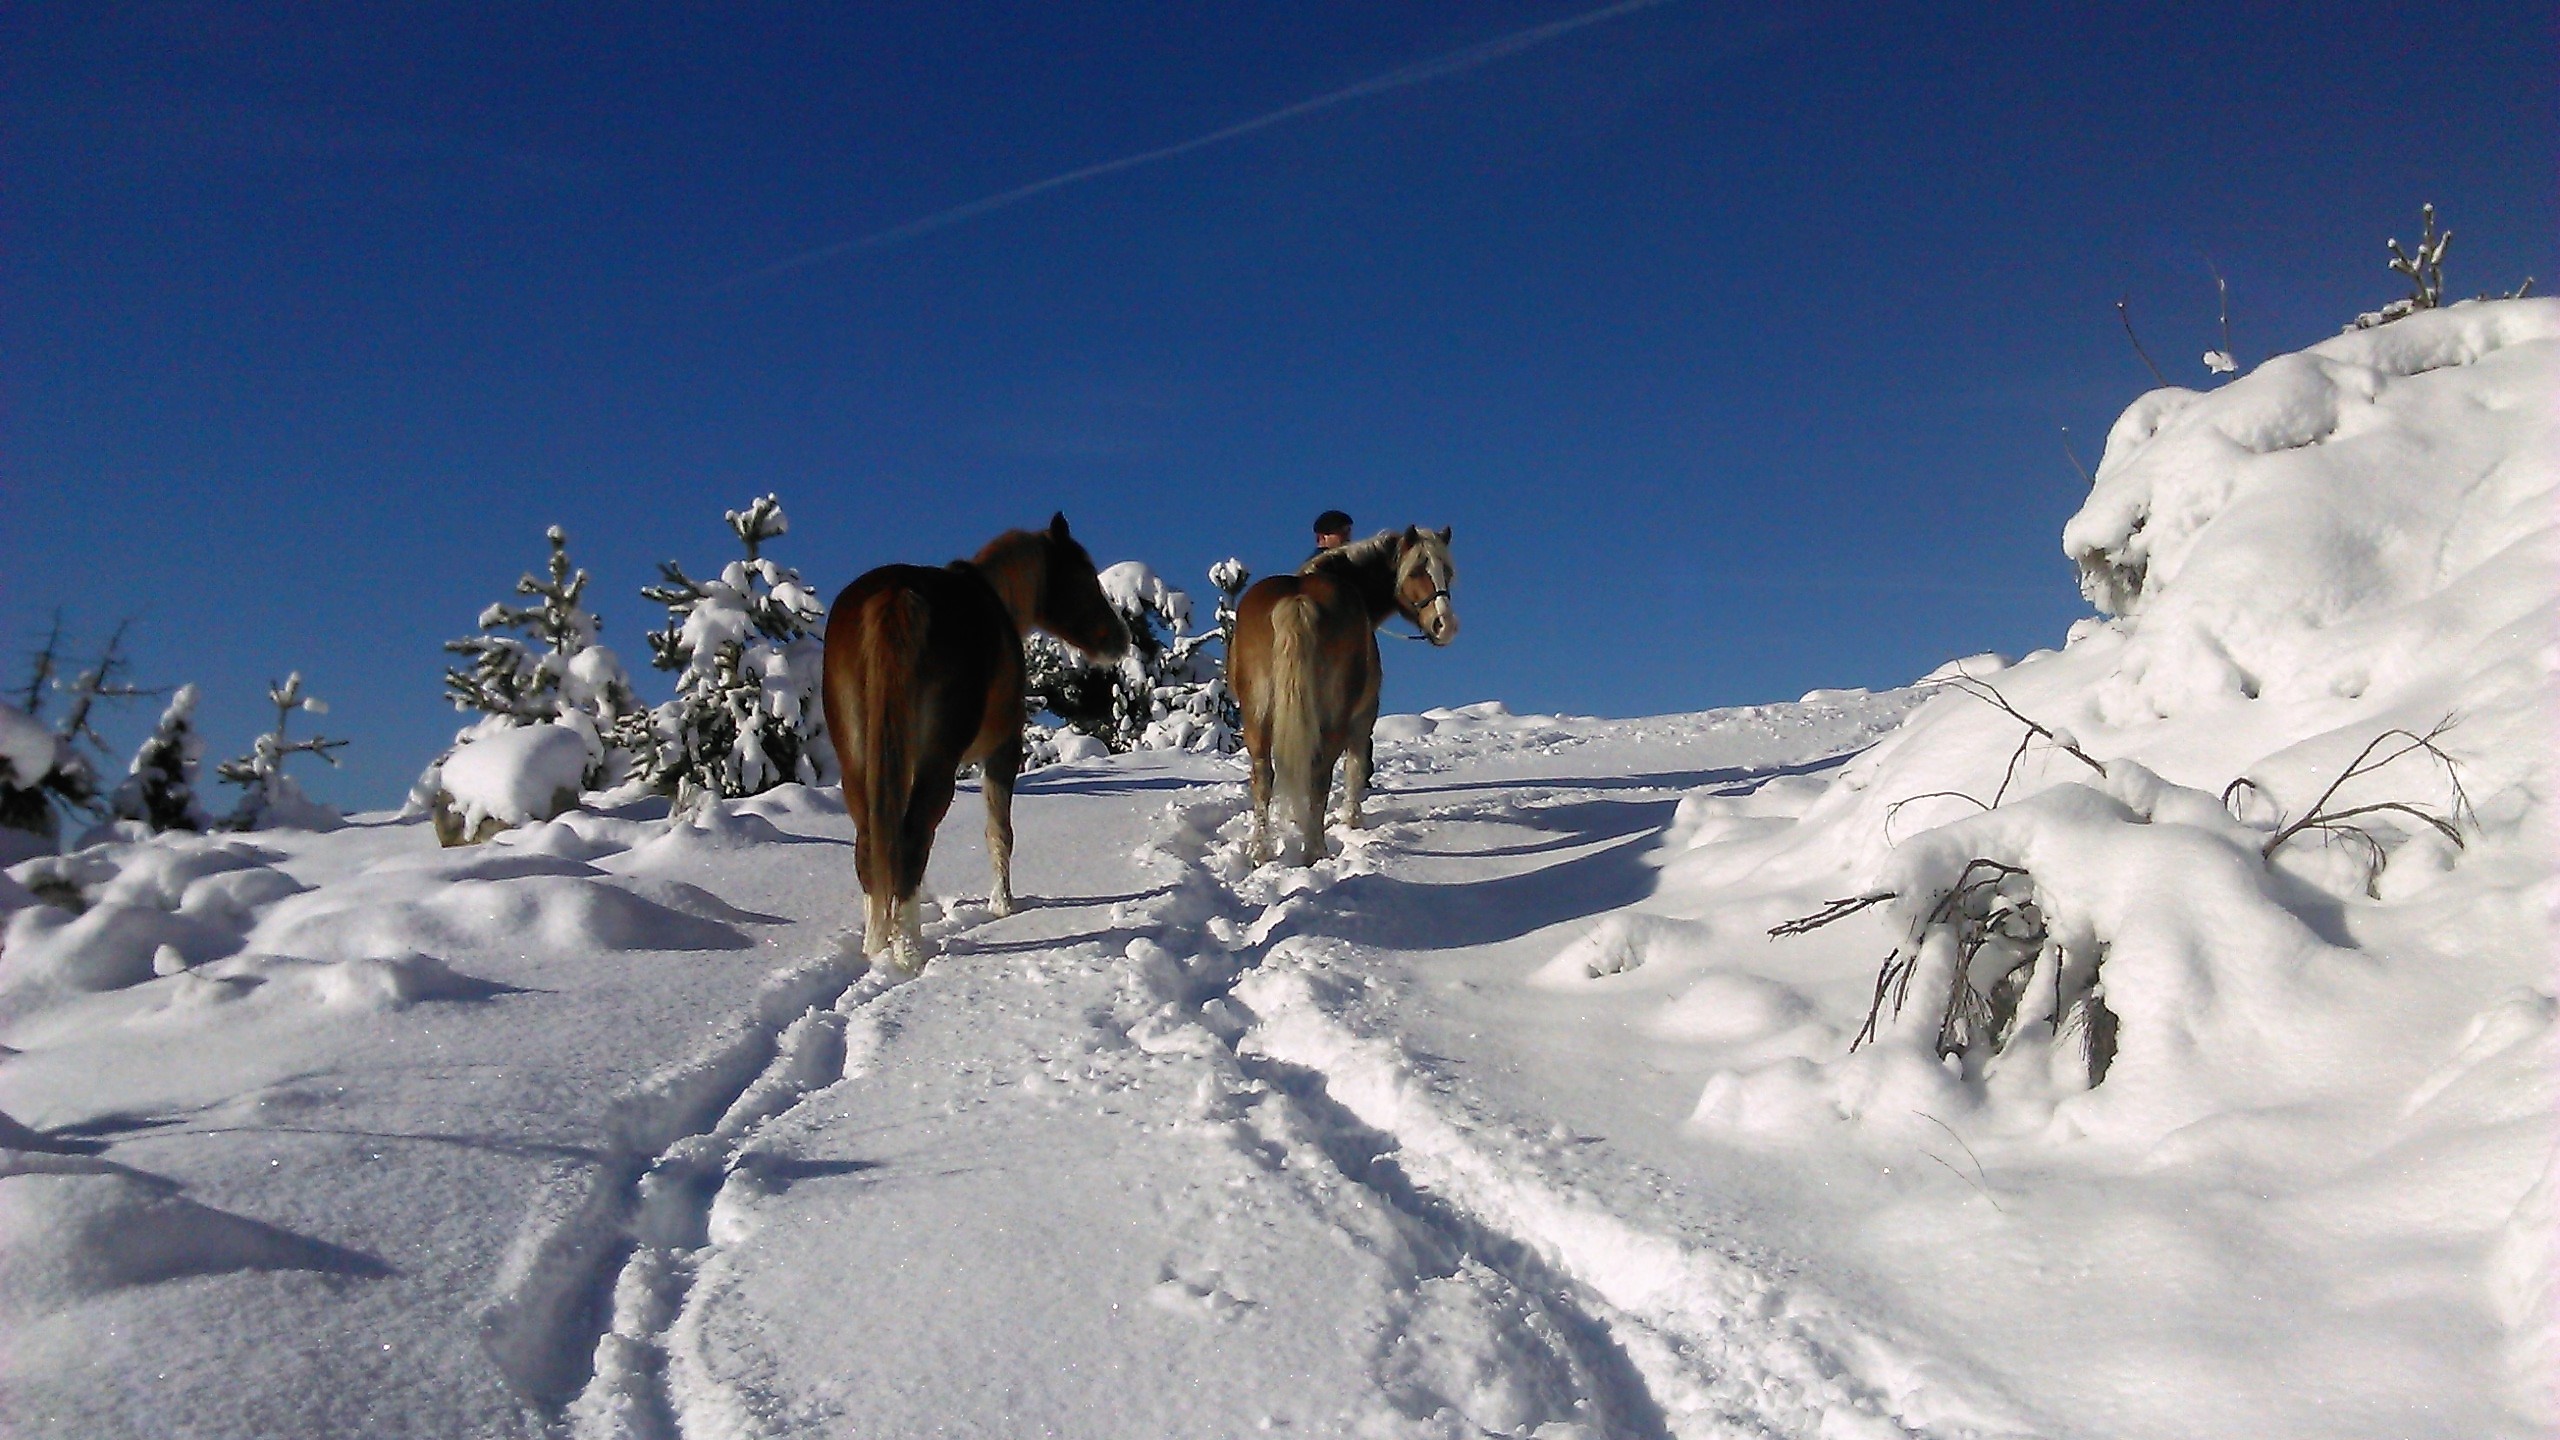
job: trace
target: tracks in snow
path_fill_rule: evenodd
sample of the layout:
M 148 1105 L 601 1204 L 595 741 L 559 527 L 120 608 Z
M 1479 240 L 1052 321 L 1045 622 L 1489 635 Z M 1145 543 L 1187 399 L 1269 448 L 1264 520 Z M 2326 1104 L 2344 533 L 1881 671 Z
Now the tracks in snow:
M 701 1252 L 713 1242 L 719 1198 L 729 1185 L 761 1189 L 760 1158 L 748 1142 L 753 1128 L 846 1075 L 848 1021 L 910 976 L 892 966 L 872 966 L 855 953 L 849 936 L 827 955 L 772 973 L 751 1004 L 693 1056 L 653 1075 L 618 1099 L 607 1114 L 602 1160 L 555 1174 L 502 1268 L 497 1293 L 478 1314 L 481 1343 L 511 1384 L 557 1432 L 575 1436 L 675 1437 L 682 1434 L 664 1387 L 665 1334 L 681 1309 Z
M 1172 889 L 1112 926 L 1129 941 L 1115 1023 L 1141 1050 L 1187 1049 L 1258 1096 L 1251 1124 L 1311 1142 L 1343 1185 L 1398 1219 L 1415 1258 L 1374 1366 L 1381 1392 L 1412 1419 L 1500 1432 L 1552 1421 L 1579 1437 L 1802 1435 L 1872 1437 L 2025 1433 L 2000 1407 L 1971 1402 L 1907 1346 L 1882 1338 L 1715 1236 L 1657 1234 L 1552 1171 L 1536 1138 L 1454 1106 L 1394 1039 L 1354 946 L 1305 933 L 1336 907 L 1325 892 L 1416 825 L 1390 823 L 1313 872 L 1255 870 L 1242 861 L 1236 798 L 1226 793 L 1174 810 L 1155 853 L 1179 867 Z M 724 1193 L 748 1202 L 763 1191 L 754 1128 L 846 1076 L 849 1026 L 906 976 L 837 952 L 773 974 L 748 1009 L 691 1059 L 651 1077 L 613 1107 L 604 1160 L 557 1177 L 522 1234 L 479 1321 L 486 1350 L 559 1434 L 680 1438 L 686 1428 L 668 1392 L 668 1342 L 700 1266 L 721 1240 Z M 1500 818 L 1509 805 L 1452 805 L 1433 821 Z
M 1579 1394 L 1572 1421 L 1594 1436 L 1808 1435 L 1873 1437 L 2028 1434 L 2008 1406 L 1972 1397 L 1907 1344 L 1888 1340 L 1715 1237 L 1680 1238 L 1650 1231 L 1559 1176 L 1541 1173 L 1539 1141 L 1492 1120 L 1459 1117 L 1391 1035 L 1364 1033 L 1360 1022 L 1369 986 L 1348 945 L 1293 935 L 1292 918 L 1310 918 L 1338 868 L 1371 869 L 1364 851 L 1416 826 L 1393 823 L 1303 882 L 1244 871 L 1236 842 L 1217 837 L 1214 804 L 1186 811 L 1169 850 L 1193 868 L 1192 892 L 1224 898 L 1186 938 L 1231 954 L 1200 966 L 1185 1006 L 1218 1004 L 1239 1066 L 1303 1111 L 1337 1169 L 1443 1244 L 1456 1258 L 1451 1272 L 1489 1276 L 1541 1322 L 1533 1327 Z M 1433 819 L 1496 818 L 1510 806 L 1473 803 L 1444 810 Z

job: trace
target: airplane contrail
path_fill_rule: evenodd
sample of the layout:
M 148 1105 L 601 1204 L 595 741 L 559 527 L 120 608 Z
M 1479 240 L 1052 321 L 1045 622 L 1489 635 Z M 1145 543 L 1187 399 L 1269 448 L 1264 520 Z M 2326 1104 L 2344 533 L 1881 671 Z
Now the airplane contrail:
M 877 248 L 946 228 L 1058 189 L 1177 157 L 1349 102 L 1470 70 L 1595 24 L 1667 3 L 1671 0 L 1620 0 L 1610 5 L 1478 43 L 1168 145 L 1087 165 L 937 212 L 871 234 L 814 248 L 716 282 L 709 289 L 716 292 L 785 274 L 838 257 Z

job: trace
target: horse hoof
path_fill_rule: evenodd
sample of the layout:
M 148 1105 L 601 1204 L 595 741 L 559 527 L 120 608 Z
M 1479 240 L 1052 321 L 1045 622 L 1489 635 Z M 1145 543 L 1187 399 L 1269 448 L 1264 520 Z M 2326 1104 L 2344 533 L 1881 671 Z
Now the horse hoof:
M 1016 913 L 1017 905 L 1014 897 L 1008 892 L 999 891 L 990 897 L 989 907 L 995 918 L 1006 918 Z

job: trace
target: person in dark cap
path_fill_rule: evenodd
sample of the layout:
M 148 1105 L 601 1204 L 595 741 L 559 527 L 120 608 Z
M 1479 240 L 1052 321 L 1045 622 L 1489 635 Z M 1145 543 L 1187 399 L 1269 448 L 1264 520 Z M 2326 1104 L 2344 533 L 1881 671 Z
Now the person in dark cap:
M 1349 541 L 1353 528 L 1352 517 L 1339 509 L 1328 509 L 1315 518 L 1313 527 L 1318 554 L 1340 547 Z

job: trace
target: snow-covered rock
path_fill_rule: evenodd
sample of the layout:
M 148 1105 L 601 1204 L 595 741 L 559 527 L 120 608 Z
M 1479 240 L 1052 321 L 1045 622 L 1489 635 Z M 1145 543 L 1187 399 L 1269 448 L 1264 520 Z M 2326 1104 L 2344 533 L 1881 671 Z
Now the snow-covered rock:
M 592 734 L 571 725 L 551 723 L 495 729 L 466 741 L 441 763 L 440 778 L 445 803 L 438 807 L 439 835 L 450 835 L 446 843 L 477 842 L 506 827 L 550 819 L 576 806 L 593 747 Z

